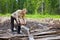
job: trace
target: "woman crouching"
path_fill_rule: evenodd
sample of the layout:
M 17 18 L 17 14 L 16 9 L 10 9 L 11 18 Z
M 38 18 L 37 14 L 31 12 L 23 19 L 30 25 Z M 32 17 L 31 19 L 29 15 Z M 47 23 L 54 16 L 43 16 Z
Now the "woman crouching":
M 25 25 L 26 23 L 25 17 L 27 10 L 25 9 L 21 10 L 17 10 L 16 12 L 12 13 L 11 18 L 11 31 L 14 32 L 14 20 L 15 20 L 18 26 L 17 29 L 17 33 L 20 34 L 21 26 L 21 25 Z

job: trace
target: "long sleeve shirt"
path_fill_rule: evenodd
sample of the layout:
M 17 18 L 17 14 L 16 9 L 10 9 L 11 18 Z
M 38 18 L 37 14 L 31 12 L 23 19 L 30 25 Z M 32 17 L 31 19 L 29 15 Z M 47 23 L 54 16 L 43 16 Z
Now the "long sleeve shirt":
M 18 16 L 22 16 L 20 15 L 21 13 L 22 10 L 17 10 L 16 12 L 12 13 L 12 15 L 13 17 L 18 19 L 20 17 Z
M 22 10 L 17 10 L 16 12 L 12 13 L 12 15 L 15 19 L 16 17 L 17 22 L 21 22 L 19 23 L 24 24 L 25 23 L 26 25 L 26 19 L 25 21 L 24 16 L 22 19 L 23 14 L 22 16 Z

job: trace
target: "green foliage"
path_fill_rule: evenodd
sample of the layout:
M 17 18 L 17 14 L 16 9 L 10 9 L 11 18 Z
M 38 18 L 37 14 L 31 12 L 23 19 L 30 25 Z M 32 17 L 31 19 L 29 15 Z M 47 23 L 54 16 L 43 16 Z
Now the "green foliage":
M 47 18 L 51 18 L 60 19 L 60 15 L 44 15 L 36 14 L 30 15 L 32 14 L 28 14 L 27 13 L 26 18 L 35 18 L 33 19 L 37 18 L 35 19 Z M 0 14 L 0 16 L 5 17 L 10 17 L 12 15 L 9 13 L 5 13 L 7 14 Z
M 59 10 L 59 0 L 46 0 L 45 3 L 46 4 L 45 8 L 45 12 L 51 14 L 59 14 L 60 13 Z
M 43 15 L 47 14 L 45 15 L 52 14 L 60 14 L 60 4 L 59 0 L 0 0 L 0 13 L 11 13 L 19 9 L 27 8 L 26 9 L 28 10 L 28 14 L 38 14 L 38 13 Z

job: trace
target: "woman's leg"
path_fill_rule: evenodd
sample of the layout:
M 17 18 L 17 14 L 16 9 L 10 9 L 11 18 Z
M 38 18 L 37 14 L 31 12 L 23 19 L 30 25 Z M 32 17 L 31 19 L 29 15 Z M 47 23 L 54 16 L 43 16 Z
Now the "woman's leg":
M 18 24 L 17 33 L 20 34 L 21 26 L 22 25 Z
M 19 22 L 18 24 L 16 18 L 15 20 L 17 24 L 18 28 L 17 26 L 17 33 L 20 34 L 21 26 L 21 24 Z
M 11 15 L 11 31 L 14 32 L 14 19 Z

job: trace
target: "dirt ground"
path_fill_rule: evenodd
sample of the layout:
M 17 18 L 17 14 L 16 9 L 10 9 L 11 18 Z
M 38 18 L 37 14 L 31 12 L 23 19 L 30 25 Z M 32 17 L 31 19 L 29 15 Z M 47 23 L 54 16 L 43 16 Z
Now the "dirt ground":
M 44 19 L 26 19 L 27 21 L 26 27 L 28 27 L 29 28 L 31 33 L 36 32 L 36 31 L 39 31 L 39 32 L 44 32 L 44 31 L 55 30 L 56 31 L 56 30 L 60 30 L 60 20 L 59 19 L 57 20 L 57 19 L 52 19 L 52 18 L 44 18 Z M 7 18 L 7 17 L 0 17 L 0 30 L 3 30 L 3 31 L 7 32 L 9 28 L 10 29 L 11 28 L 11 24 L 10 24 L 10 18 Z M 15 27 L 17 29 L 17 24 L 15 23 Z M 26 37 L 23 38 L 22 36 L 21 40 L 26 38 Z M 4 33 L 4 32 L 1 31 L 0 33 L 1 34 L 1 32 Z M 16 39 L 16 37 L 15 38 L 13 38 L 15 40 Z M 17 40 L 20 40 L 19 38 Z M 28 40 L 27 38 L 26 40 Z M 38 30 L 37 29 L 38 29 Z M 25 32 L 26 33 L 26 32 Z M 6 34 L 6 33 L 5 33 Z
M 49 18 L 46 18 L 42 19 L 26 19 L 27 21 L 26 27 L 28 27 L 33 30 L 33 29 L 42 28 L 40 29 L 45 28 L 40 26 L 43 25 L 43 26 L 47 26 L 47 27 L 52 29 L 53 28 L 59 29 L 60 27 L 60 20 L 53 19 Z M 1 28 L 0 29 L 9 29 L 11 26 L 10 22 L 10 18 L 4 17 L 0 17 L 0 26 Z M 17 26 L 15 22 L 15 28 Z M 40 25 L 40 24 L 41 24 L 41 25 Z

